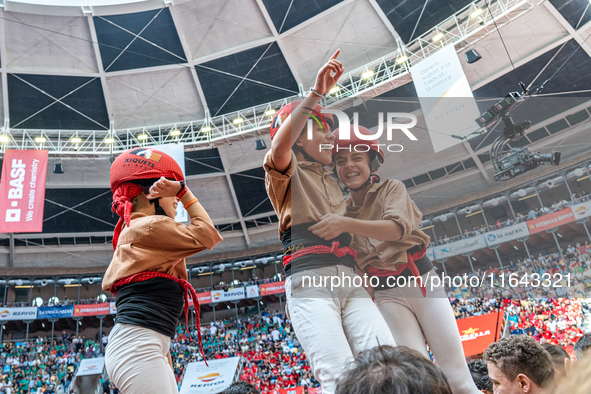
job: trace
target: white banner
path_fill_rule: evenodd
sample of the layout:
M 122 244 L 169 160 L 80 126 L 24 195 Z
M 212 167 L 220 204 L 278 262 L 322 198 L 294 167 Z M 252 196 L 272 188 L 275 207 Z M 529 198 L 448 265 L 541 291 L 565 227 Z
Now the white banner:
M 517 224 L 497 230 L 492 231 L 484 234 L 486 239 L 487 245 L 490 246 L 497 245 L 509 241 L 524 237 L 530 235 L 526 221 L 521 223 Z
M 429 247 L 430 248 L 427 248 L 426 254 L 427 258 L 431 261 L 435 261 L 433 248 Z
M 105 364 L 105 358 L 90 358 L 81 360 L 79 368 L 77 372 L 76 377 L 80 376 L 97 375 L 102 374 Z
M 37 318 L 37 307 L 10 308 L 6 308 L 0 307 L 0 321 L 17 320 L 33 320 Z
M 575 220 L 586 218 L 590 216 L 591 216 L 591 200 L 578 204 L 572 206 L 571 209 L 574 214 Z
M 487 244 L 484 235 L 481 234 L 475 237 L 464 239 L 451 243 L 437 246 L 433 248 L 435 259 L 441 259 L 470 252 L 487 247 Z
M 249 298 L 259 297 L 260 293 L 259 292 L 259 286 L 257 285 L 246 286 L 246 297 Z
M 212 394 L 219 393 L 226 389 L 233 382 L 237 369 L 240 357 L 232 357 L 223 359 L 214 359 L 208 360 L 209 367 L 206 366 L 204 362 L 191 362 L 186 366 L 180 394 Z
M 211 296 L 212 302 L 221 302 L 238 300 L 246 298 L 245 291 L 244 287 L 240 287 L 229 290 L 223 291 L 225 290 L 215 290 L 211 292 Z
M 451 44 L 411 67 L 410 71 L 419 100 L 435 153 L 461 143 L 460 139 L 451 137 L 451 135 L 466 136 L 478 128 L 475 120 L 481 116 L 475 101 L 469 84 L 463 70 L 453 44 Z
M 184 144 L 165 144 L 161 145 L 155 145 L 150 148 L 158 150 L 167 154 L 173 158 L 177 163 L 180 167 L 182 171 L 185 176 L 185 165 Z M 182 203 L 179 203 L 177 207 L 177 213 L 174 221 L 181 222 L 188 222 L 189 220 L 188 213 L 184 208 Z

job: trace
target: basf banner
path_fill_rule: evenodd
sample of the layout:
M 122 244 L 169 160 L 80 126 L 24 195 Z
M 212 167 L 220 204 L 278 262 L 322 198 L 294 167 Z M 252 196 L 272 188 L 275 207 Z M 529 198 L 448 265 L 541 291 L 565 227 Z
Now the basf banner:
M 6 308 L 0 307 L 0 321 L 17 320 L 33 320 L 37 318 L 37 307 L 12 308 Z
M 107 315 L 111 313 L 111 303 L 102 303 L 98 304 L 90 304 L 74 305 L 74 316 L 78 317 L 84 316 L 88 316 Z
M 497 230 L 492 231 L 485 234 L 487 244 L 490 246 L 497 245 L 509 241 L 521 238 L 529 235 L 527 223 L 524 222 L 517 224 Z
M 435 154 L 460 143 L 462 139 L 450 137 L 449 131 L 453 129 L 453 134 L 463 137 L 478 129 L 475 120 L 481 115 L 474 99 L 473 94 L 462 67 L 453 44 L 438 51 L 410 68 L 413 81 L 425 119 Z
M 48 150 L 8 150 L 4 153 L 2 173 L 0 184 L 0 233 L 41 232 L 43 223 L 44 202 L 48 155 Z
M 437 246 L 433 248 L 434 255 L 435 259 L 441 259 L 470 252 L 487 247 L 487 243 L 483 234 L 477 236 L 461 240 L 447 244 Z
M 591 200 L 578 204 L 572 206 L 571 209 L 574 215 L 575 220 L 583 219 L 588 217 L 591 216 Z
M 528 228 L 530 233 L 533 234 L 554 228 L 562 225 L 568 223 L 575 221 L 575 217 L 570 207 L 565 209 L 548 214 L 542 216 L 532 220 L 527 221 Z
M 284 293 L 285 291 L 285 281 L 279 281 L 281 282 L 277 282 L 265 284 L 261 284 L 260 287 L 260 292 L 261 296 Z
M 105 361 L 104 356 L 100 358 L 95 358 L 85 359 L 81 360 L 80 366 L 77 372 L 76 377 L 81 376 L 95 375 L 102 374 L 105 365 Z
M 73 317 L 74 306 L 57 306 L 55 307 L 39 307 L 38 310 L 37 319 L 63 318 Z
M 205 362 L 191 362 L 186 366 L 180 394 L 212 394 L 219 393 L 226 389 L 232 383 L 237 370 L 240 357 L 233 357 L 229 358 L 208 360 L 209 367 L 205 366 Z
M 502 311 L 488 314 L 456 320 L 458 327 L 465 356 L 467 357 L 477 355 L 483 353 L 491 343 L 495 342 L 500 338 L 502 333 L 501 326 L 503 322 L 503 318 Z

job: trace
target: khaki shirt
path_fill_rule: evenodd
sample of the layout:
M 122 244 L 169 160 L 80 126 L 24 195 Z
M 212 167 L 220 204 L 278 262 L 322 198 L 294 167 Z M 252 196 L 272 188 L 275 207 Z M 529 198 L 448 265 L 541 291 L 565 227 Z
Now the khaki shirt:
M 364 269 L 368 264 L 379 269 L 394 270 L 401 264 L 407 262 L 407 250 L 417 245 L 427 245 L 430 240 L 429 236 L 417 229 L 422 219 L 422 214 L 407 192 L 404 184 L 396 179 L 373 184 L 367 193 L 362 207 L 352 206 L 352 199 L 347 199 L 347 212 L 346 216 L 361 220 L 392 220 L 403 227 L 402 239 L 398 241 L 387 241 L 354 235 L 351 246 L 357 253 L 357 264 Z
M 344 215 L 346 211 L 344 197 L 333 172 L 333 164 L 324 166 L 316 162 L 298 161 L 294 152 L 291 150 L 291 162 L 285 173 L 281 173 L 276 170 L 269 151 L 266 155 L 264 161 L 264 168 L 266 172 L 265 183 L 267 192 L 279 219 L 279 229 L 280 235 L 293 226 L 304 223 L 317 222 L 326 214 L 333 213 Z
M 153 271 L 166 273 L 180 279 L 187 279 L 185 259 L 206 249 L 211 249 L 223 240 L 214 226 L 202 218 L 192 218 L 189 226 L 176 222 L 171 218 L 161 215 L 148 215 L 136 212 L 131 214 L 130 227 L 123 226 L 113 258 L 103 278 L 102 286 L 105 291 L 110 291 L 111 287 L 119 280 L 144 271 Z

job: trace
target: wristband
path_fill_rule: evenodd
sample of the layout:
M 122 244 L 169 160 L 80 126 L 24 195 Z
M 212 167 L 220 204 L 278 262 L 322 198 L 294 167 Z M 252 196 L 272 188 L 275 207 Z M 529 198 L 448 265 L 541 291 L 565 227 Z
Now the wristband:
M 190 201 L 185 204 L 184 203 L 184 208 L 187 209 L 192 205 L 197 202 L 198 202 L 198 200 L 195 196 L 194 198 L 190 200 Z
M 184 181 L 180 181 L 181 187 L 180 191 L 177 193 L 176 197 L 180 198 L 179 199 L 189 190 L 186 186 Z
M 310 88 L 310 92 L 311 92 L 321 98 L 324 98 L 328 95 L 326 94 L 321 94 L 315 91 L 314 87 Z

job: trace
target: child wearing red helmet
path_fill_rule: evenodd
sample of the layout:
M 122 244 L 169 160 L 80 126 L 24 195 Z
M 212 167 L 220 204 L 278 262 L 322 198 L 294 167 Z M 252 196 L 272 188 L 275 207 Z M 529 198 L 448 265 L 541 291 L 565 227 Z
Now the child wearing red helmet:
M 103 289 L 116 295 L 117 314 L 114 327 L 109 336 L 109 344 L 106 351 L 106 367 L 110 378 L 123 393 L 135 394 L 154 393 L 179 393 L 171 366 L 169 348 L 180 318 L 184 314 L 186 327 L 189 308 L 189 291 L 195 304 L 199 347 L 201 343 L 199 324 L 199 305 L 193 288 L 187 280 L 185 258 L 207 249 L 211 249 L 222 240 L 205 210 L 184 183 L 184 177 L 178 164 L 168 154 L 149 148 L 137 148 L 122 153 L 111 165 L 111 186 L 113 193 L 113 211 L 120 216 L 113 236 L 114 255 L 103 279 Z M 189 226 L 175 222 L 176 207 L 180 199 L 192 220 Z
M 321 147 L 332 144 L 332 116 L 320 113 L 322 109 L 318 104 L 321 97 L 333 88 L 344 70 L 342 64 L 337 60 L 338 50 L 319 71 L 314 88 L 303 100 L 284 106 L 273 118 L 271 128 L 272 146 L 264 161 L 266 176 L 266 189 L 279 219 L 280 236 L 284 246 L 284 263 L 287 309 L 296 334 L 305 351 L 316 378 L 321 382 L 323 394 L 334 394 L 336 380 L 358 353 L 378 345 L 394 345 L 394 340 L 377 308 L 363 288 L 351 286 L 322 286 L 312 289 L 306 286 L 306 277 L 318 279 L 327 277 L 349 279 L 354 278 L 355 253 L 349 246 L 351 238 L 349 234 L 342 234 L 332 239 L 323 239 L 311 233 L 309 227 L 320 221 L 323 216 L 330 213 L 342 215 L 346 212 L 344 198 L 337 181 L 334 177 L 331 151 Z M 310 135 L 304 130 L 309 118 L 313 120 Z
M 340 128 L 334 131 L 333 161 L 338 178 L 350 191 L 350 197 L 347 201 L 347 213 L 344 217 L 336 214 L 325 215 L 319 223 L 311 228 L 316 235 L 328 239 L 345 232 L 354 233 L 352 246 L 358 254 L 357 269 L 373 277 L 368 291 L 373 292 L 377 306 L 387 322 L 398 345 L 409 346 L 429 358 L 425 344 L 426 340 L 438 363 L 448 379 L 454 393 L 479 393 L 469 373 L 453 311 L 443 287 L 431 288 L 428 277 L 436 275 L 433 265 L 425 254 L 430 238 L 419 229 L 422 214 L 400 181 L 391 179 L 381 182 L 376 172 L 385 159 L 378 140 L 360 139 L 351 125 L 349 138 L 343 138 Z M 358 126 L 359 133 L 363 135 L 373 135 L 366 127 Z

